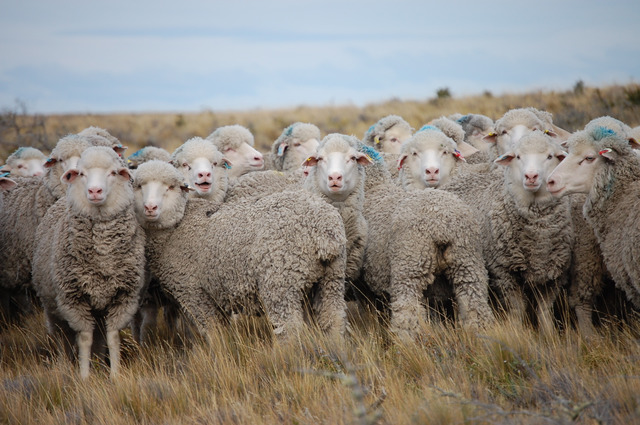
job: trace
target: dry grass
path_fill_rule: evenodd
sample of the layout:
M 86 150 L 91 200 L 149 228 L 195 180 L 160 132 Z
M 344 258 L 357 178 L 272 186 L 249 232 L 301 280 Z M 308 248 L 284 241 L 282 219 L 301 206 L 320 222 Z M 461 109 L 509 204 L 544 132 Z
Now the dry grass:
M 545 337 L 532 330 L 506 321 L 480 334 L 471 334 L 444 324 L 424 324 L 424 340 L 414 345 L 390 341 L 373 316 L 355 319 L 352 334 L 343 342 L 333 341 L 311 328 L 289 343 L 273 343 L 262 319 L 243 319 L 233 327 L 212 326 L 210 345 L 198 339 L 181 348 L 167 343 L 163 337 L 150 346 L 137 347 L 125 331 L 123 375 L 115 382 L 109 380 L 107 366 L 95 363 L 91 378 L 81 382 L 76 364 L 47 350 L 41 313 L 4 332 L 0 338 L 0 423 L 77 424 L 318 424 L 452 424 L 541 423 L 628 424 L 640 422 L 640 369 L 638 327 L 602 326 L 599 338 L 585 341 L 572 330 Z
M 260 151 L 266 151 L 286 126 L 297 121 L 310 122 L 316 124 L 324 134 L 337 132 L 362 136 L 369 126 L 385 115 L 392 114 L 400 115 L 416 128 L 439 116 L 455 113 L 480 113 L 496 119 L 512 108 L 533 106 L 553 113 L 556 124 L 570 131 L 579 129 L 592 119 L 604 115 L 613 116 L 632 126 L 640 125 L 640 84 L 599 88 L 579 87 L 563 92 L 540 92 L 494 96 L 489 93 L 477 96 L 460 98 L 435 98 L 422 101 L 402 101 L 394 100 L 368 105 L 362 108 L 353 106 L 299 107 L 292 109 L 225 112 L 204 111 L 199 113 L 126 114 L 98 115 L 94 114 L 37 116 L 27 114 L 24 105 L 20 104 L 13 110 L 7 108 L 0 116 L 0 158 L 5 158 L 19 146 L 33 145 L 48 152 L 63 135 L 77 132 L 92 125 L 107 129 L 129 147 L 128 154 L 146 145 L 159 146 L 171 151 L 191 137 L 198 136 L 205 137 L 221 125 L 240 124 L 250 129 L 256 138 L 256 145 Z

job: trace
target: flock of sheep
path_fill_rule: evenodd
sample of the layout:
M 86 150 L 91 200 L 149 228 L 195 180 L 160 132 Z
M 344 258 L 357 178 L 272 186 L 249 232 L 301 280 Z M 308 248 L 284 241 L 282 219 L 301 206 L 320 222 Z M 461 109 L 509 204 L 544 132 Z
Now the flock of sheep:
M 398 115 L 386 116 L 368 129 L 363 138 L 332 133 L 323 138 L 314 124 L 294 123 L 285 129 L 266 155 L 255 150 L 252 132 L 238 125 L 220 127 L 206 138 L 192 137 L 172 153 L 148 146 L 124 159 L 122 143 L 102 128 L 91 127 L 60 139 L 48 157 L 33 148 L 20 148 L 7 159 L 0 181 L 0 314 L 5 323 L 29 307 L 29 293 L 35 293 L 44 310 L 48 332 L 64 351 L 79 359 L 81 377 L 89 376 L 91 355 L 108 349 L 112 377 L 119 375 L 120 331 L 129 325 L 137 341 L 150 339 L 160 307 L 173 327 L 179 315 L 188 319 L 205 338 L 210 321 L 228 322 L 239 314 L 266 316 L 277 338 L 289 338 L 310 320 L 327 333 L 343 338 L 348 329 L 347 301 L 378 308 L 394 334 L 408 341 L 418 337 L 432 306 L 452 303 L 454 320 L 463 328 L 480 329 L 495 322 L 499 310 L 525 321 L 530 308 L 541 331 L 554 332 L 553 306 L 564 289 L 583 335 L 593 335 L 592 312 L 606 282 L 612 280 L 634 306 L 640 309 L 640 211 L 640 179 L 639 132 L 611 117 L 599 117 L 572 135 L 553 124 L 551 114 L 533 108 L 513 109 L 496 121 L 481 115 L 441 117 L 416 131 Z

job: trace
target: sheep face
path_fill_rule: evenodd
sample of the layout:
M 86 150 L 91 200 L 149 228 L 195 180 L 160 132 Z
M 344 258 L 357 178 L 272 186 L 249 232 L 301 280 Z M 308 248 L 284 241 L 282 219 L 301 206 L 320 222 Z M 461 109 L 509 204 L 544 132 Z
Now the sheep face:
M 314 154 L 320 142 L 314 138 L 305 140 L 295 139 L 290 142 L 282 143 L 278 149 L 278 155 L 281 156 L 286 154 L 292 158 L 290 161 L 295 164 L 302 164 L 305 160 L 307 158 Z
M 411 129 L 401 125 L 396 125 L 386 130 L 383 136 L 378 140 L 375 141 L 380 145 L 379 151 L 392 154 L 400 154 L 402 145 L 402 143 L 409 139 L 412 135 Z
M 264 160 L 262 154 L 247 143 L 244 142 L 235 147 L 226 147 L 222 152 L 224 155 L 233 165 L 228 173 L 229 177 L 238 177 L 249 172 L 254 171 L 262 170 L 264 166 Z
M 86 150 L 82 155 L 76 167 L 65 172 L 61 178 L 62 182 L 68 184 L 67 198 L 74 211 L 90 215 L 97 213 L 104 215 L 112 214 L 120 211 L 131 203 L 132 197 L 130 181 L 131 176 L 127 167 L 122 167 L 114 151 L 108 148 L 94 147 Z M 125 188 L 125 195 L 121 196 L 120 188 Z
M 354 190 L 363 176 L 360 172 L 358 165 L 367 165 L 371 163 L 371 159 L 366 154 L 359 152 L 345 140 L 338 137 L 331 140 L 325 140 L 318 150 L 316 154 L 308 158 L 302 165 L 306 167 L 315 167 L 315 172 L 313 176 L 322 194 L 337 202 L 344 201 Z
M 190 186 L 195 189 L 196 194 L 201 197 L 210 193 L 212 189 L 217 173 L 225 173 L 227 168 L 231 167 L 230 162 L 223 157 L 219 161 L 214 158 L 213 163 L 209 158 L 203 157 L 193 158 L 190 162 L 184 161 L 176 166 L 183 175 L 186 181 L 188 181 Z M 217 168 L 222 168 L 222 170 L 217 170 Z
M 141 164 L 136 173 L 133 184 L 134 190 L 134 208 L 139 223 L 145 228 L 167 228 L 181 220 L 187 202 L 188 194 L 192 189 L 184 183 L 180 172 L 169 164 L 161 161 L 154 160 Z
M 464 161 L 464 155 L 458 150 L 455 142 L 443 134 L 433 133 L 429 136 L 422 132 L 417 134 L 404 145 L 397 163 L 398 168 L 411 175 L 414 189 L 435 188 L 447 183 L 452 172 L 460 161 Z M 469 144 L 464 144 L 470 148 Z
M 544 183 L 553 170 L 564 158 L 566 154 L 548 137 L 541 133 L 533 133 L 524 137 L 516 143 L 513 149 L 497 158 L 494 163 L 508 167 L 506 172 L 511 183 L 510 191 L 522 194 L 527 192 L 537 199 L 548 198 L 549 194 Z
M 7 164 L 2 169 L 2 171 L 9 171 L 13 176 L 26 177 L 43 176 L 45 171 L 44 165 L 46 160 L 45 154 L 34 148 L 20 148 L 7 159 Z
M 595 177 L 599 170 L 605 166 L 607 155 L 611 154 L 605 150 L 599 151 L 595 145 L 585 141 L 572 145 L 566 158 L 553 170 L 547 179 L 547 190 L 554 196 L 559 197 L 573 193 L 589 193 L 593 185 Z
M 496 144 L 498 155 L 501 155 L 511 150 L 514 145 L 523 137 L 532 132 L 540 132 L 556 139 L 557 135 L 547 124 L 541 121 L 531 110 L 517 109 L 509 111 L 500 119 L 495 124 L 495 132 L 490 134 L 483 139 L 488 142 Z

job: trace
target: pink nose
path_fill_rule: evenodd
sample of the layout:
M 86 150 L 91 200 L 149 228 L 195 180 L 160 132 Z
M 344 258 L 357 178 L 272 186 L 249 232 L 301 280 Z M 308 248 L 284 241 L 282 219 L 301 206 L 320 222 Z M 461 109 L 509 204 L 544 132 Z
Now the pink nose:
M 529 172 L 525 173 L 525 178 L 528 180 L 536 180 L 539 176 L 540 175 L 536 172 Z
M 547 185 L 548 189 L 552 189 L 556 186 L 556 182 L 555 179 L 551 178 L 547 181 Z
M 427 175 L 434 175 L 434 176 L 439 174 L 439 168 L 437 167 L 429 167 L 431 168 L 427 168 L 425 171 Z
M 87 188 L 90 195 L 98 195 L 102 194 L 103 190 L 102 188 L 96 187 Z
M 152 212 L 157 211 L 158 207 L 157 205 L 153 204 L 145 204 L 144 206 L 145 212 Z
M 211 177 L 211 173 L 209 172 L 199 172 L 198 175 L 199 178 L 209 178 Z
M 343 177 L 341 173 L 336 173 L 338 172 L 334 173 L 333 173 L 328 176 L 329 183 L 334 183 L 341 182 Z

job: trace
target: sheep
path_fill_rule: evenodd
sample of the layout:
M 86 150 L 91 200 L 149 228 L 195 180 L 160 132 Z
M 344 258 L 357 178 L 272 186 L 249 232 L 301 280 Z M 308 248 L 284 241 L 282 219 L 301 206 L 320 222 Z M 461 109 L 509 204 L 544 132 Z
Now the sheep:
M 76 167 L 65 172 L 62 179 L 68 186 L 67 195 L 56 202 L 47 212 L 37 229 L 32 271 L 34 287 L 44 309 L 48 331 L 52 336 L 61 331 L 68 344 L 75 332 L 81 377 L 85 379 L 89 376 L 91 348 L 96 330 L 104 323 L 111 367 L 111 377 L 115 379 L 120 374 L 120 331 L 130 322 L 138 307 L 139 297 L 144 281 L 145 257 L 144 253 L 145 233 L 137 221 L 134 209 L 134 195 L 130 180 L 130 173 L 113 149 L 106 147 L 90 147 L 83 152 Z
M 318 147 L 316 153 L 308 157 L 302 165 L 309 168 L 309 175 L 304 181 L 304 188 L 310 192 L 317 194 L 323 199 L 338 209 L 343 220 L 347 241 L 347 249 L 346 278 L 349 292 L 359 276 L 361 270 L 367 234 L 367 224 L 362 213 L 364 202 L 364 183 L 365 173 L 363 167 L 371 163 L 371 159 L 365 154 L 357 150 L 360 142 L 356 137 L 339 134 L 330 134 L 325 137 Z
M 462 140 L 458 143 L 444 133 L 438 128 L 431 126 L 424 126 L 403 144 L 401 152 L 397 162 L 397 166 L 399 170 L 399 179 L 403 187 L 408 190 L 421 190 L 427 187 L 435 188 L 448 183 L 451 178 L 455 176 L 468 156 L 473 155 L 477 152 L 475 148 Z
M 368 227 L 363 266 L 362 278 L 359 282 L 361 291 L 372 295 L 377 299 L 389 299 L 388 308 L 391 313 L 390 330 L 401 338 L 412 339 L 418 335 L 420 319 L 426 319 L 423 292 L 429 290 L 437 275 L 444 275 L 450 283 L 457 303 L 458 321 L 464 328 L 476 329 L 492 323 L 493 315 L 488 303 L 488 278 L 480 247 L 480 226 L 472 210 L 466 207 L 461 200 L 451 193 L 435 190 L 408 193 L 393 183 L 382 156 L 372 148 L 363 144 L 358 148 L 371 157 L 374 162 L 365 168 L 365 201 L 363 211 Z
M 583 215 L 594 231 L 599 244 L 606 267 L 618 287 L 624 291 L 627 297 L 636 308 L 640 307 L 640 267 L 638 262 L 640 242 L 640 235 L 637 224 L 640 218 L 637 207 L 637 201 L 640 191 L 640 160 L 633 150 L 640 148 L 637 141 L 606 127 L 593 125 L 573 134 L 566 142 L 569 154 L 547 179 L 547 188 L 552 195 L 561 198 L 570 193 L 582 193 L 588 195 L 583 207 Z
M 640 126 L 639 126 L 632 128 L 630 134 L 631 138 L 632 138 L 636 141 L 640 141 Z
M 299 169 L 304 161 L 315 152 L 321 139 L 320 130 L 315 125 L 307 123 L 296 122 L 284 129 L 282 133 L 274 142 L 270 151 L 274 170 L 285 172 L 292 171 Z
M 221 127 L 212 132 L 206 139 L 212 142 L 217 148 L 233 166 L 229 171 L 229 177 L 238 177 L 246 173 L 253 171 L 262 170 L 264 166 L 264 159 L 261 153 L 254 149 L 254 137 L 248 129 L 240 125 L 230 125 Z
M 401 145 L 405 141 L 412 135 L 413 129 L 402 117 L 395 115 L 389 115 L 382 118 L 368 129 L 365 133 L 362 140 L 367 145 L 373 147 L 378 151 L 391 154 L 399 154 Z
M 492 119 L 484 115 L 478 114 L 468 114 L 458 118 L 456 122 L 461 125 L 465 132 L 465 136 L 464 140 L 479 150 L 479 153 L 468 159 L 470 163 L 490 162 L 490 152 L 492 144 L 483 139 L 494 132 L 494 123 Z
M 0 167 L 0 172 L 10 172 L 12 177 L 35 177 L 44 175 L 44 164 L 47 158 L 40 150 L 32 147 L 21 147 L 15 151 L 8 157 L 4 166 Z
M 130 169 L 135 169 L 141 164 L 148 161 L 153 160 L 159 160 L 167 162 L 170 161 L 171 154 L 164 149 L 152 146 L 146 146 L 141 149 L 135 152 L 127 157 L 127 164 Z
M 92 146 L 105 146 L 110 147 L 122 158 L 127 147 L 122 145 L 120 141 L 106 130 L 99 127 L 91 126 L 84 129 L 77 134 L 80 136 L 86 138 Z
M 484 140 L 495 145 L 489 149 L 491 160 L 494 160 L 499 156 L 505 153 L 523 136 L 533 131 L 540 131 L 555 139 L 560 143 L 564 139 L 555 132 L 555 127 L 551 121 L 551 114 L 532 108 L 511 109 L 495 122 L 495 131 L 486 136 Z
M 33 255 L 36 227 L 47 211 L 65 192 L 61 180 L 62 175 L 69 169 L 74 168 L 82 152 L 90 146 L 85 138 L 75 135 L 69 135 L 59 140 L 45 163 L 46 171 L 44 177 L 28 178 L 17 178 L 18 186 L 4 196 L 4 207 L 0 212 L 0 281 L 2 317 L 6 320 L 15 316 L 10 306 L 16 298 L 21 299 L 24 293 L 30 289 L 31 275 L 31 260 Z
M 475 203 L 484 214 L 483 233 L 483 251 L 490 278 L 490 284 L 504 303 L 509 313 L 516 317 L 524 319 L 527 294 L 532 293 L 540 328 L 548 333 L 553 327 L 551 310 L 557 296 L 567 281 L 574 239 L 569 199 L 556 199 L 545 189 L 544 180 L 565 155 L 560 147 L 542 132 L 533 132 L 524 136 L 513 145 L 510 151 L 500 156 L 495 162 L 505 167 L 503 179 L 498 180 L 486 191 L 471 196 L 487 199 Z
M 195 137 L 188 140 L 174 151 L 171 156 L 170 161 L 183 175 L 185 180 L 195 191 L 192 192 L 192 196 L 203 198 L 213 201 L 217 201 L 221 202 L 224 198 L 227 190 L 227 179 L 225 178 L 219 182 L 213 180 L 216 176 L 215 169 L 219 165 L 225 169 L 229 169 L 233 168 L 232 163 L 225 158 L 211 141 L 199 137 Z
M 345 331 L 344 277 L 346 260 L 346 239 L 341 218 L 336 209 L 317 197 L 302 191 L 289 191 L 227 205 L 196 198 L 187 199 L 177 185 L 181 177 L 175 170 L 158 161 L 152 161 L 139 166 L 134 181 L 137 214 L 147 232 L 147 258 L 150 272 L 176 301 L 201 332 L 206 336 L 208 320 L 226 320 L 234 313 L 266 313 L 277 337 L 285 339 L 297 332 L 303 323 L 303 297 L 308 296 L 318 327 L 332 334 L 342 335 Z

